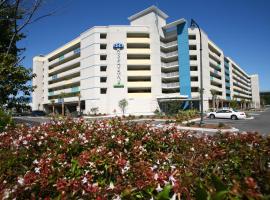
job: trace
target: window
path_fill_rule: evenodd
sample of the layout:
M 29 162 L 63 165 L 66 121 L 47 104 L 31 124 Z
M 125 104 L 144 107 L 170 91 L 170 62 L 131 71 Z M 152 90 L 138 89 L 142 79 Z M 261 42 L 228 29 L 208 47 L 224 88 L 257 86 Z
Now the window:
M 196 40 L 196 35 L 189 35 L 189 39 L 192 40 Z
M 190 45 L 189 48 L 189 50 L 196 50 L 197 48 L 197 46 L 195 45 Z
M 197 60 L 197 56 L 195 55 L 190 55 L 190 60 Z
M 107 92 L 107 88 L 100 88 L 100 94 L 106 94 Z
M 198 77 L 191 77 L 191 81 L 196 82 L 198 81 Z
M 106 39 L 107 35 L 106 33 L 100 33 L 100 39 Z
M 191 66 L 190 69 L 190 71 L 198 71 L 198 67 L 196 66 Z
M 100 60 L 106 60 L 107 56 L 108 55 L 100 55 Z
M 104 83 L 105 82 L 107 81 L 107 77 L 100 77 L 100 82 Z
M 191 90 L 191 92 L 199 92 L 199 88 L 197 87 L 192 87 Z
M 226 111 L 222 110 L 219 110 L 215 113 L 224 113 Z
M 106 49 L 107 45 L 105 44 L 100 44 L 100 49 Z
M 107 67 L 108 66 L 100 66 L 100 71 L 104 71 L 102 72 L 106 71 Z

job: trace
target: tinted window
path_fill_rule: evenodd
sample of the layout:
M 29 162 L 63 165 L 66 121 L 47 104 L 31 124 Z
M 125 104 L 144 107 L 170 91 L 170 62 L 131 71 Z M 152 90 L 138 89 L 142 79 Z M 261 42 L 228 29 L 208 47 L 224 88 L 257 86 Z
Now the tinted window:
M 224 113 L 224 111 L 222 110 L 218 110 L 217 113 Z

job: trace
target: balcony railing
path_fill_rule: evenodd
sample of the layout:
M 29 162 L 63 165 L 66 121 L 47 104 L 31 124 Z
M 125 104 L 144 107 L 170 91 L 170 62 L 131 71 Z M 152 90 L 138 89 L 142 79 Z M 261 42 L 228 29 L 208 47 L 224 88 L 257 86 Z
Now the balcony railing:
M 172 88 L 179 87 L 179 82 L 175 82 L 173 83 L 162 83 L 162 87 L 165 88 Z
M 49 67 L 52 68 L 56 66 L 60 63 L 64 63 L 65 61 L 66 60 L 71 58 L 72 57 L 77 57 L 76 55 L 80 54 L 80 48 L 78 48 L 61 56 L 59 58 L 52 61 L 50 63 Z
M 179 76 L 179 72 L 173 72 L 169 73 L 162 73 L 162 77 L 166 77 L 167 78 L 172 77 Z
M 161 56 L 166 58 L 174 56 L 178 56 L 178 51 L 172 51 L 174 52 L 166 53 L 161 52 Z
M 164 47 L 168 47 L 172 46 L 177 45 L 177 41 L 173 41 L 168 43 L 160 42 L 162 44 L 160 45 Z
M 173 61 L 175 62 L 166 63 L 162 63 L 162 67 L 168 68 L 174 66 L 178 66 L 179 65 L 178 61 Z

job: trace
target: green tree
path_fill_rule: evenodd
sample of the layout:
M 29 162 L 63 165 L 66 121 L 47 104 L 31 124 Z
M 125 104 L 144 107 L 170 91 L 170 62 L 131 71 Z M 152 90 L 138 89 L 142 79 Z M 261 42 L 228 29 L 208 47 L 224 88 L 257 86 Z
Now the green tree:
M 128 105 L 128 101 L 126 99 L 122 99 L 121 101 L 120 99 L 118 106 L 119 104 L 119 107 L 121 110 L 124 116 L 126 108 Z
M 1 108 L 4 104 L 11 104 L 17 101 L 18 98 L 23 99 L 21 98 L 26 98 L 25 101 L 29 98 L 30 93 L 33 91 L 33 87 L 27 83 L 35 76 L 31 73 L 31 70 L 25 68 L 21 65 L 16 64 L 18 59 L 15 55 L 8 54 L 6 57 L 4 54 L 0 54 L 0 104 Z M 18 97 L 19 94 L 22 97 Z
M 24 57 L 22 54 L 25 49 L 18 47 L 17 43 L 25 37 L 23 31 L 28 25 L 33 23 L 45 17 L 49 16 L 53 14 L 53 12 L 42 15 L 38 15 L 38 10 L 42 5 L 44 0 L 0 0 L 0 108 L 7 104 L 11 104 L 19 98 L 29 98 L 30 93 L 35 89 L 30 85 L 29 81 L 31 81 L 34 76 L 30 69 L 26 69 L 20 64 Z

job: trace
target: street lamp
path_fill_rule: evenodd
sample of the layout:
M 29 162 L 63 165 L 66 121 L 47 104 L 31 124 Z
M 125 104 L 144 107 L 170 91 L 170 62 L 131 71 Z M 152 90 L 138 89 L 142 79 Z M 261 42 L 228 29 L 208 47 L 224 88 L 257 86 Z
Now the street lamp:
M 204 91 L 203 86 L 203 76 L 202 59 L 202 43 L 201 30 L 199 26 L 195 21 L 196 20 L 191 19 L 190 29 L 191 27 L 192 29 L 197 27 L 199 31 L 200 39 L 200 102 L 201 100 L 200 108 L 201 106 L 200 111 L 201 109 L 200 114 L 201 119 L 200 121 L 200 125 L 204 124 L 203 123 L 203 89 Z

